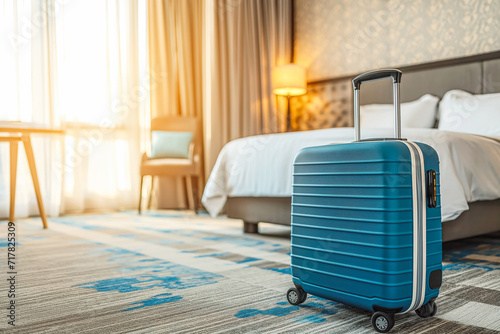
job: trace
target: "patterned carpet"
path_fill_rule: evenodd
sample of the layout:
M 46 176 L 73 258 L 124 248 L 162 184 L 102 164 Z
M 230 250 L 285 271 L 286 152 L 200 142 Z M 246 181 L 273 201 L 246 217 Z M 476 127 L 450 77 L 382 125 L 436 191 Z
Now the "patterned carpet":
M 373 333 L 369 313 L 312 296 L 300 307 L 287 304 L 285 293 L 292 285 L 289 270 L 289 228 L 264 224 L 261 235 L 243 235 L 240 221 L 225 219 L 212 220 L 207 216 L 171 211 L 157 211 L 140 216 L 132 212 L 87 216 L 67 216 L 49 220 L 49 230 L 42 230 L 39 218 L 18 220 L 16 230 L 15 327 L 8 325 L 9 289 L 7 261 L 7 221 L 0 222 L 0 331 L 27 333 L 222 333 Z M 500 333 L 500 234 L 444 244 L 444 282 L 438 302 L 438 312 L 434 318 L 421 319 L 414 313 L 398 316 L 392 333 Z

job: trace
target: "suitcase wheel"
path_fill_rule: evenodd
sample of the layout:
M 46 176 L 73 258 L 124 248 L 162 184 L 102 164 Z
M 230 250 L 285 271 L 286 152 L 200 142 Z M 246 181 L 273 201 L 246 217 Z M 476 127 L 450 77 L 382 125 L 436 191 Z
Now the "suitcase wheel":
M 293 305 L 297 305 L 303 303 L 307 298 L 307 293 L 301 288 L 290 288 L 287 292 L 287 299 L 289 303 Z
M 423 318 L 426 318 L 431 317 L 435 315 L 437 311 L 437 306 L 435 302 L 433 301 L 429 301 L 429 302 L 418 309 L 416 310 L 415 311 L 417 315 Z
M 390 331 L 394 325 L 394 315 L 385 313 L 385 312 L 378 311 L 372 314 L 371 321 L 372 325 L 376 331 L 380 332 L 381 333 L 386 333 Z

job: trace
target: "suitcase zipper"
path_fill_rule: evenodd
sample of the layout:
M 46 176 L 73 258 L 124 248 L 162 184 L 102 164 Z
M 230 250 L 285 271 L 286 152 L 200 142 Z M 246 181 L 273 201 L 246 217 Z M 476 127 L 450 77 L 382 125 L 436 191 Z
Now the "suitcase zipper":
M 402 142 L 409 148 L 411 156 L 412 166 L 413 215 L 414 219 L 414 236 L 413 240 L 414 244 L 414 257 L 413 270 L 414 268 L 413 283 L 412 302 L 410 306 L 404 313 L 420 308 L 425 300 L 426 264 L 426 209 L 423 203 L 426 203 L 425 192 L 425 174 L 424 161 L 422 152 L 416 143 L 409 142 Z

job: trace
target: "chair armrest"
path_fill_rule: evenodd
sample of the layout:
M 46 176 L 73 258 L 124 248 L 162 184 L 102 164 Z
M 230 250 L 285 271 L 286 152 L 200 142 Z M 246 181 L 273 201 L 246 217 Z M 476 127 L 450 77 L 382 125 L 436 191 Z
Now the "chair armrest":
M 148 158 L 147 153 L 143 153 L 141 160 L 141 163 L 147 160 L 149 160 L 149 156 Z
M 194 155 L 193 162 L 195 163 L 199 163 L 200 159 L 200 158 L 199 154 L 195 154 L 197 155 Z
M 191 142 L 189 148 L 189 158 L 193 164 L 193 162 L 195 162 L 198 157 L 194 155 L 195 149 L 194 151 L 195 147 L 195 146 L 194 142 Z

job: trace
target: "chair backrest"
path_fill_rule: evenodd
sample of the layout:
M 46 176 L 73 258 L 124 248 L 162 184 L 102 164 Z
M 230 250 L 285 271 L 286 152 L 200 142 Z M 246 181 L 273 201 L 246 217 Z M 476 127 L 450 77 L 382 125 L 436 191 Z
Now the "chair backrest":
M 170 131 L 185 132 L 189 132 L 193 133 L 193 141 L 195 145 L 195 153 L 201 154 L 202 148 L 202 135 L 201 131 L 202 129 L 200 120 L 194 117 L 172 116 L 163 116 L 152 119 L 151 124 L 151 131 Z

